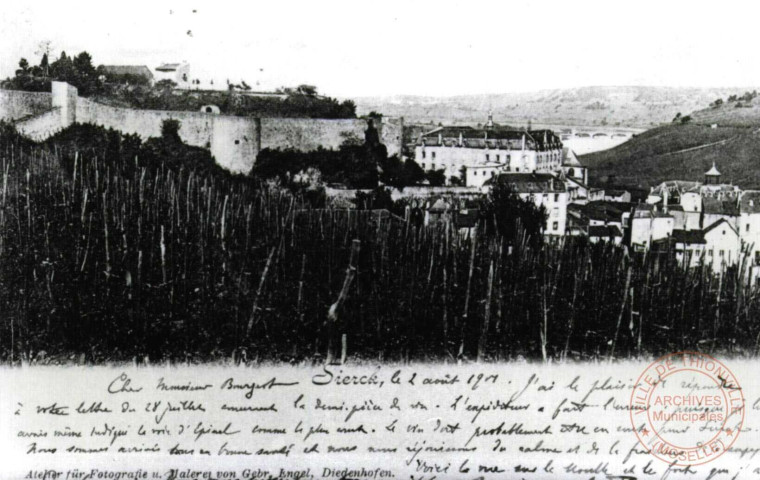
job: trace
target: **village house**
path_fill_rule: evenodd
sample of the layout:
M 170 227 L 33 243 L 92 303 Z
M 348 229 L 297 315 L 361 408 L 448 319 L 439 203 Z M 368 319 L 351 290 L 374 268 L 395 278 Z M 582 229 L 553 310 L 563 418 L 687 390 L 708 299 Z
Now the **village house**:
M 547 214 L 546 224 L 544 230 L 544 234 L 550 236 L 562 236 L 566 234 L 567 222 L 568 193 L 564 182 L 551 173 L 502 173 L 496 177 L 487 181 L 483 187 L 486 191 L 497 181 L 507 186 L 522 199 L 532 202 L 538 207 L 544 207 Z
M 674 219 L 672 215 L 662 210 L 661 206 L 646 204 L 639 204 L 634 208 L 630 218 L 630 242 L 632 247 L 636 250 L 641 251 L 649 249 L 654 242 L 669 237 L 672 233 L 674 229 Z
M 702 264 L 710 266 L 714 273 L 720 273 L 728 267 L 734 265 L 740 261 L 741 251 L 741 240 L 738 233 L 731 223 L 725 219 L 721 219 L 703 230 L 673 230 L 670 236 L 655 242 L 655 249 L 661 252 L 668 251 L 674 253 L 676 260 L 682 265 L 689 267 L 696 267 Z
M 623 240 L 623 232 L 617 226 L 611 225 L 609 226 L 589 226 L 587 235 L 590 242 L 595 243 L 604 241 L 608 243 L 621 244 Z
M 744 191 L 741 197 L 739 204 L 740 219 L 739 220 L 739 233 L 745 246 L 752 256 L 752 262 L 754 266 L 760 266 L 760 191 Z
M 155 78 L 156 82 L 163 80 L 168 80 L 172 81 L 178 85 L 183 85 L 190 82 L 190 67 L 188 63 L 183 62 L 181 63 L 163 63 L 155 68 Z
M 603 241 L 609 241 L 618 244 L 622 243 L 629 213 L 633 205 L 629 203 L 625 203 L 606 201 L 596 201 L 583 204 L 575 203 L 568 204 L 568 234 L 575 236 L 587 236 L 592 242 Z

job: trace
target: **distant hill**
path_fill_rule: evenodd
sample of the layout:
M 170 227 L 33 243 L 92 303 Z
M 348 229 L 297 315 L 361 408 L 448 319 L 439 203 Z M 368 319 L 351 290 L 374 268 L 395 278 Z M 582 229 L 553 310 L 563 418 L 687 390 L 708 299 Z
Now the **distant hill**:
M 492 94 L 440 97 L 417 96 L 369 97 L 354 98 L 359 116 L 375 111 L 392 116 L 402 116 L 410 123 L 470 123 L 485 122 L 487 111 L 491 109 L 497 122 L 523 125 L 530 119 L 535 124 L 549 124 L 587 126 L 598 125 L 647 128 L 669 122 L 679 113 L 686 114 L 706 107 L 718 98 L 723 98 L 743 90 L 738 88 L 694 88 L 621 86 L 617 87 L 588 87 L 507 94 Z
M 672 124 L 647 130 L 621 145 L 612 149 L 581 156 L 581 161 L 588 166 L 591 184 L 602 185 L 609 180 L 615 184 L 647 188 L 666 180 L 703 180 L 703 175 L 714 162 L 723 175 L 723 181 L 730 182 L 746 188 L 760 188 L 760 129 L 743 127 L 725 127 L 711 128 L 705 125 L 691 124 Z

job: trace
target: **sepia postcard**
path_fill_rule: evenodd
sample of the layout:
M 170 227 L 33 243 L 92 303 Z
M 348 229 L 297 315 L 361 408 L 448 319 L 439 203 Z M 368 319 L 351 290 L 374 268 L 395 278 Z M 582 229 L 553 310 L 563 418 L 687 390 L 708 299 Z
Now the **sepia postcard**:
M 684 1 L 319 1 L 43 1 L 3 3 L 0 11 L 0 480 L 244 480 L 759 479 L 760 471 L 760 111 L 755 2 L 732 0 L 710 5 Z

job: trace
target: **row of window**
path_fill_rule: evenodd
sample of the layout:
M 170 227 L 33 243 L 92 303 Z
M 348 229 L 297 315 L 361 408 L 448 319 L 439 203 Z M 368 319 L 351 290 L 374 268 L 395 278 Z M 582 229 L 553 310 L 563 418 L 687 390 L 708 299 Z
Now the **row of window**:
M 543 200 L 551 201 L 551 194 L 547 193 L 542 193 L 544 194 L 530 194 L 529 197 L 530 201 L 535 201 L 536 198 Z M 560 194 L 557 193 L 553 194 L 553 198 L 554 202 L 559 202 L 559 195 Z

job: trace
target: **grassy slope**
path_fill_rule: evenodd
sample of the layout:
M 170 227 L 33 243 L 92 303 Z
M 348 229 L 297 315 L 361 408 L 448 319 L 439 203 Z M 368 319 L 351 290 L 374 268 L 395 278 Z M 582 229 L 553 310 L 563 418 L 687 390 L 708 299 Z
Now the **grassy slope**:
M 734 183 L 746 188 L 760 188 L 760 136 L 754 128 L 723 127 L 712 129 L 706 125 L 668 125 L 649 130 L 615 148 L 582 156 L 581 161 L 589 166 L 592 183 L 603 184 L 613 174 L 615 184 L 642 187 L 648 187 L 668 179 L 691 180 L 702 180 L 704 172 L 715 162 L 722 174 L 724 181 Z M 725 143 L 689 151 L 683 150 L 721 141 Z
M 708 125 L 716 123 L 721 126 L 733 126 L 756 127 L 760 126 L 760 97 L 751 102 L 742 101 L 736 102 L 727 102 L 720 106 L 708 108 L 696 111 L 690 114 L 693 122 Z

